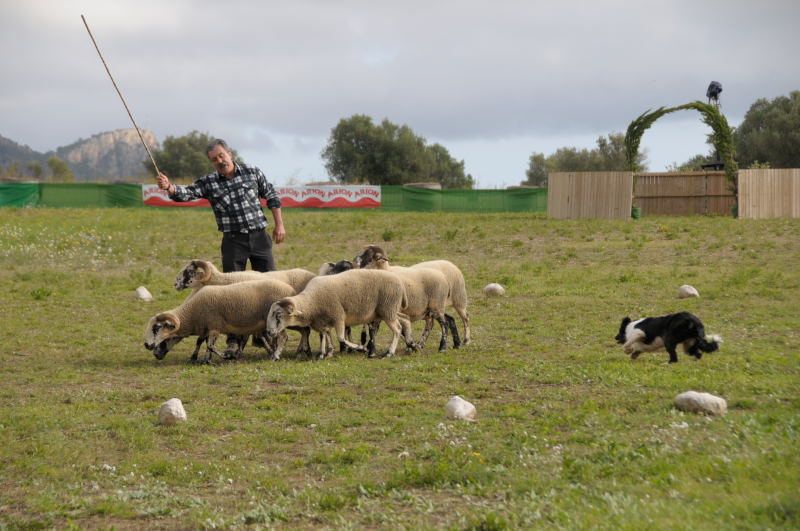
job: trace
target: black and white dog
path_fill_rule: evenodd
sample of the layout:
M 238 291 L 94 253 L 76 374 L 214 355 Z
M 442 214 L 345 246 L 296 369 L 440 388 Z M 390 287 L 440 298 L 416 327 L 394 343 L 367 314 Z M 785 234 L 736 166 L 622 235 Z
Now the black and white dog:
M 676 350 L 677 345 L 682 344 L 686 353 L 700 359 L 703 352 L 710 353 L 718 350 L 722 339 L 717 335 L 706 336 L 704 326 L 698 317 L 688 312 L 680 312 L 660 317 L 650 317 L 633 321 L 626 316 L 622 321 L 618 333 L 615 338 L 618 343 L 623 345 L 623 349 L 626 354 L 630 354 L 632 359 L 636 359 L 642 352 L 650 352 L 665 348 L 669 354 L 669 363 L 674 363 L 678 361 Z

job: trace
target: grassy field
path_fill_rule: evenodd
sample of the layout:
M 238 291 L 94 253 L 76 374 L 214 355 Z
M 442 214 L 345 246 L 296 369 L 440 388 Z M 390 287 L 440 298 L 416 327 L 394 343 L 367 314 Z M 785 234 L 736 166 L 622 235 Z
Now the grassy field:
M 284 211 L 289 238 L 275 250 L 279 267 L 317 270 L 321 262 L 353 257 L 364 244 L 382 244 L 397 265 L 445 257 L 463 268 L 470 297 L 473 344 L 437 354 L 438 331 L 424 352 L 380 360 L 347 353 L 324 361 L 294 361 L 295 333 L 284 361 L 268 362 L 260 349 L 248 347 L 243 361 L 204 366 L 186 363 L 194 342 L 187 339 L 159 362 L 142 345 L 145 322 L 157 312 L 177 306 L 186 294 L 172 288 L 175 273 L 191 258 L 220 260 L 212 213 L 203 209 L 0 209 L 0 401 L 0 529 L 78 528 L 113 529 L 279 528 L 376 529 L 768 529 L 800 527 L 800 378 L 800 220 L 740 220 L 718 217 L 645 218 L 637 221 L 548 220 L 540 214 L 456 214 Z M 667 353 L 644 354 L 633 363 L 613 341 L 620 318 L 661 315 L 680 310 L 692 311 L 725 340 L 720 352 L 667 366 Z M 675 411 L 672 398 L 686 390 L 706 391 L 726 398 L 730 411 L 719 419 Z M 189 421 L 173 427 L 159 427 L 155 417 L 160 404 L 173 396 L 184 401 Z M 446 420 L 444 404 L 455 393 L 477 405 L 477 423 Z M 485 299 L 480 289 L 491 281 L 506 286 L 506 297 Z M 698 288 L 702 298 L 678 300 L 675 291 L 685 282 Z M 142 303 L 133 290 L 145 285 L 157 300 Z M 390 339 L 384 329 L 378 347 Z

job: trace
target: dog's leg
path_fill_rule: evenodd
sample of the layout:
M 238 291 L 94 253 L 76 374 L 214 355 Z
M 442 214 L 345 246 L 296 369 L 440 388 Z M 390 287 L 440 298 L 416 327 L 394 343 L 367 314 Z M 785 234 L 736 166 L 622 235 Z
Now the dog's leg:
M 633 350 L 630 354 L 632 360 L 636 360 L 639 356 L 641 353 L 641 351 L 635 350 Z
M 678 358 L 676 350 L 677 345 L 672 340 L 667 338 L 664 342 L 665 348 L 669 354 L 669 363 L 678 363 Z

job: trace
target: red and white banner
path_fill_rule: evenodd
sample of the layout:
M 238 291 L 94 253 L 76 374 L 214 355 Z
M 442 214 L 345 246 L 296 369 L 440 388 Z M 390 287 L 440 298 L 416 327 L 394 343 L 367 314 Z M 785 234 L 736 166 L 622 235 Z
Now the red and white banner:
M 340 186 L 305 186 L 275 187 L 284 208 L 368 208 L 381 206 L 381 186 L 372 186 L 344 185 Z M 185 202 L 177 202 L 170 199 L 164 190 L 159 189 L 157 185 L 148 184 L 142 186 L 142 196 L 144 204 L 151 206 L 178 207 L 207 207 L 211 205 L 204 199 Z M 261 199 L 262 206 L 266 207 L 266 200 Z

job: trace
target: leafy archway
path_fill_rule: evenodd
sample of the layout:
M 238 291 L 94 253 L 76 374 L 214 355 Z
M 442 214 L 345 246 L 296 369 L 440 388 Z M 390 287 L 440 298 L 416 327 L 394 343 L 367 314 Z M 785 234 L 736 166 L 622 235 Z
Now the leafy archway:
M 628 165 L 632 172 L 640 171 L 636 162 L 642 135 L 657 120 L 667 114 L 681 110 L 694 109 L 701 113 L 703 122 L 712 128 L 711 140 L 725 165 L 725 174 L 729 183 L 729 187 L 738 201 L 738 193 L 736 179 L 738 165 L 735 159 L 735 154 L 732 130 L 726 119 L 716 106 L 697 101 L 670 108 L 661 107 L 653 111 L 648 110 L 632 121 L 628 127 L 624 140 Z

